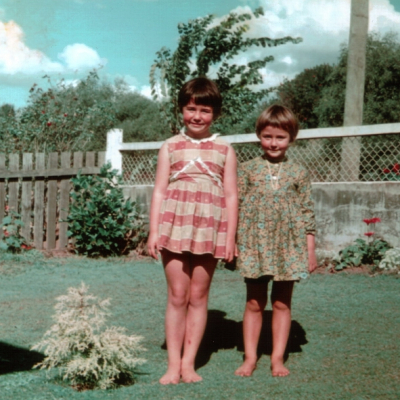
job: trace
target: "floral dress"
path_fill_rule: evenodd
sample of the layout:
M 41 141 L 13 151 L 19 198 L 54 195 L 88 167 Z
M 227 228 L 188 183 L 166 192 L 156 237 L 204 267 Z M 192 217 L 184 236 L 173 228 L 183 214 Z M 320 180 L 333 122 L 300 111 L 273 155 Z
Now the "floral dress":
M 161 207 L 159 222 L 159 241 L 160 247 L 176 253 L 189 252 L 196 254 L 211 254 L 216 258 L 225 258 L 227 223 L 227 212 L 223 185 L 224 169 L 226 158 L 230 145 L 215 134 L 208 138 L 198 140 L 191 138 L 182 132 L 167 140 L 170 165 L 169 185 Z
M 239 216 L 237 238 L 239 254 L 237 266 L 243 276 L 249 278 L 258 278 L 265 275 L 273 276 L 274 281 L 290 281 L 308 277 L 308 271 L 307 234 L 315 234 L 315 222 L 311 192 L 311 185 L 306 168 L 286 158 L 278 163 L 270 163 L 264 156 L 262 156 L 241 164 L 238 171 L 239 201 Z

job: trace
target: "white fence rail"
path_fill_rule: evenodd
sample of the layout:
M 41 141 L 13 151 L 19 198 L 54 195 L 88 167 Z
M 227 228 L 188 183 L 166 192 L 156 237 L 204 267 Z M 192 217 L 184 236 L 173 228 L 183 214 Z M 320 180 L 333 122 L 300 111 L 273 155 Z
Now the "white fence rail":
M 301 130 L 295 143 L 288 151 L 288 156 L 307 167 L 314 182 L 400 181 L 400 123 L 331 128 L 322 128 L 306 130 Z M 112 166 L 123 174 L 124 180 L 127 185 L 150 185 L 154 183 L 158 150 L 164 142 L 147 142 L 123 143 L 123 131 L 116 129 L 108 133 L 107 141 L 106 160 L 111 162 Z M 262 154 L 256 134 L 225 135 L 223 138 L 232 144 L 235 149 L 239 162 L 244 162 Z

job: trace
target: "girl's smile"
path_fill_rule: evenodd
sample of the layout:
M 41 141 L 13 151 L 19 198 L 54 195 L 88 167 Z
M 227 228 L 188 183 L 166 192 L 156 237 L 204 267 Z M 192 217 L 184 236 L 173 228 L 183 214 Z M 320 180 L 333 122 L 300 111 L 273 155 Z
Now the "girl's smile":
M 274 161 L 281 161 L 285 156 L 285 154 L 290 144 L 291 140 L 289 133 L 279 128 L 268 125 L 261 132 L 259 136 L 260 142 L 266 156 L 270 159 Z
M 213 121 L 214 114 L 212 106 L 208 106 L 194 103 L 192 98 L 189 103 L 182 108 L 183 114 L 183 122 L 187 130 L 186 133 L 187 135 L 197 139 L 205 138 L 210 136 L 209 129 Z

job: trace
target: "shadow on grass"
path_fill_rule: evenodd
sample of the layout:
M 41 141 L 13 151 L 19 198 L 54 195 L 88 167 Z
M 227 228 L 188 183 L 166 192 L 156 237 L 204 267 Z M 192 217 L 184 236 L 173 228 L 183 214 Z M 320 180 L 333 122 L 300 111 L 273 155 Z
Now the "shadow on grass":
M 0 375 L 4 375 L 10 373 L 31 370 L 34 365 L 44 359 L 44 355 L 38 352 L 18 347 L 2 342 L 0 342 Z
M 210 359 L 212 354 L 224 349 L 233 349 L 236 347 L 238 351 L 244 352 L 242 327 L 244 323 L 224 318 L 226 313 L 219 310 L 209 310 L 206 330 L 196 358 L 196 369 L 202 367 L 207 364 Z M 292 319 L 290 334 L 285 358 L 287 359 L 289 353 L 302 352 L 301 346 L 307 344 L 306 333 L 300 324 L 296 321 Z M 271 331 L 272 311 L 266 310 L 263 314 L 263 324 L 258 349 L 259 356 L 263 354 L 270 355 L 272 351 L 272 338 Z

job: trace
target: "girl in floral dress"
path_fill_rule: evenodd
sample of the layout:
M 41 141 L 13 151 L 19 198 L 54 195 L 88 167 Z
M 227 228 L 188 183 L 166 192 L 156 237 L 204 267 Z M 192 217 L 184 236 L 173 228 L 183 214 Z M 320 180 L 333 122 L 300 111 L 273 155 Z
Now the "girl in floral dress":
M 237 242 L 239 254 L 237 266 L 245 278 L 247 297 L 243 321 L 243 325 L 245 356 L 243 364 L 234 373 L 241 376 L 251 376 L 257 364 L 257 350 L 262 324 L 263 311 L 267 303 L 268 281 L 273 280 L 271 297 L 272 307 L 272 339 L 271 370 L 273 376 L 286 376 L 290 372 L 284 365 L 284 356 L 291 324 L 291 301 L 294 282 L 307 277 L 317 266 L 314 248 L 315 225 L 310 182 L 306 168 L 288 159 L 285 154 L 289 146 L 296 138 L 298 131 L 298 123 L 293 113 L 285 107 L 278 105 L 273 105 L 261 113 L 256 124 L 256 133 L 260 140 L 264 155 L 240 165 L 238 173 L 239 197 L 239 216 Z
M 165 320 L 166 339 L 168 355 L 168 367 L 166 373 L 160 378 L 160 384 L 176 384 L 181 380 L 187 383 L 203 380 L 194 369 L 195 358 L 206 327 L 208 294 L 212 278 L 218 259 L 233 260 L 235 249 L 235 238 L 237 222 L 237 203 L 236 158 L 233 148 L 216 134 L 211 135 L 209 129 L 213 121 L 219 116 L 221 108 L 221 96 L 215 83 L 205 78 L 196 78 L 186 83 L 179 92 L 178 103 L 183 116 L 185 130 L 165 142 L 159 151 L 155 185 L 152 200 L 150 215 L 150 232 L 148 242 L 149 255 L 157 259 L 160 251 L 167 282 L 168 296 Z

